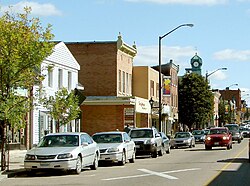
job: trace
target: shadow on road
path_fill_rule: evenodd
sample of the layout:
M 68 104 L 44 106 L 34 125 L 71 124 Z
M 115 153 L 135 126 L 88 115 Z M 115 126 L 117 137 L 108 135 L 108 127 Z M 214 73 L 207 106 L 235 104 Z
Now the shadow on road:
M 250 182 L 250 163 L 249 163 L 247 158 L 237 158 L 233 159 L 230 159 L 220 160 L 216 162 L 226 163 L 224 162 L 233 163 L 241 163 L 241 165 L 238 170 L 225 170 L 220 173 L 215 179 L 208 184 L 208 186 L 222 185 L 233 186 L 238 186 L 236 185 L 245 186 L 249 186 Z

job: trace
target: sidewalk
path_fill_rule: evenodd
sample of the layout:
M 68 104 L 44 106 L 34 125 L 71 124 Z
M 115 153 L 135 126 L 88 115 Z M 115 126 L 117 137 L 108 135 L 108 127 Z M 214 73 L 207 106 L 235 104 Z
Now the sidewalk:
M 28 150 L 10 150 L 9 153 L 9 168 L 8 170 L 7 167 L 5 171 L 0 171 L 0 181 L 5 178 L 10 177 L 18 172 L 20 172 L 24 171 L 24 158 L 27 151 Z M 1 151 L 0 153 L 0 159 L 1 157 Z

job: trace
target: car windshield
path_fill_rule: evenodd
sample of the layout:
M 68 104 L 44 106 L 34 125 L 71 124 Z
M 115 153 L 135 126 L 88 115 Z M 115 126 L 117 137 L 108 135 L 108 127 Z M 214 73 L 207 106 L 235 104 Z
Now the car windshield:
M 235 125 L 226 125 L 227 128 L 231 131 L 235 131 L 239 130 L 239 126 Z
M 122 135 L 120 134 L 96 134 L 94 135 L 93 136 L 93 140 L 97 143 L 122 143 Z
M 153 131 L 151 130 L 147 130 L 143 129 L 145 130 L 131 130 L 130 135 L 131 138 L 152 138 L 153 136 Z
M 203 135 L 204 133 L 204 131 L 202 130 L 196 130 L 191 133 L 194 135 Z
M 174 138 L 189 138 L 190 136 L 190 134 L 188 133 L 176 133 Z
M 227 134 L 227 130 L 225 129 L 213 129 L 209 131 L 209 134 Z
M 79 139 L 78 135 L 50 135 L 42 138 L 42 139 L 38 145 L 38 147 L 68 147 L 79 146 Z

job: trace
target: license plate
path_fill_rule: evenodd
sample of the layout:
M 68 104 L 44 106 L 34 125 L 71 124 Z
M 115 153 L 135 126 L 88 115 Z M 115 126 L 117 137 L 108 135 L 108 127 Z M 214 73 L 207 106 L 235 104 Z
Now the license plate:
M 140 148 L 140 145 L 135 145 L 136 148 Z
M 215 142 L 214 145 L 219 145 L 219 142 Z
M 51 164 L 46 162 L 41 162 L 40 165 L 43 166 L 49 166 Z

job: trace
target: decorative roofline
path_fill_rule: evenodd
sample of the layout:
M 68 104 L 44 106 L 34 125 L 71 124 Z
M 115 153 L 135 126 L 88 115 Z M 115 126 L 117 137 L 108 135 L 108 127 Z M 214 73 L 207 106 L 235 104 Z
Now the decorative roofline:
M 121 34 L 119 32 L 117 43 L 117 49 L 122 51 L 123 52 L 128 54 L 132 56 L 133 57 L 135 57 L 137 53 L 137 51 L 135 43 L 134 44 L 132 47 L 127 44 L 123 42 Z

